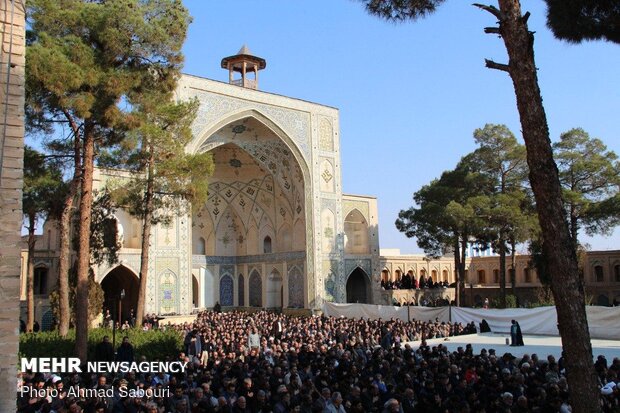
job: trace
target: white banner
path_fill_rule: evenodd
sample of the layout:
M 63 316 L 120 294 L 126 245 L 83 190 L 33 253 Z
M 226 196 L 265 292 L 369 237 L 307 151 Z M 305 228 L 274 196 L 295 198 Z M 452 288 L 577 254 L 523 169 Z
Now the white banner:
M 523 334 L 554 335 L 560 335 L 557 326 L 557 315 L 555 306 L 527 309 L 477 309 L 457 307 L 452 307 L 452 321 L 464 323 L 474 321 L 478 327 L 483 318 L 488 322 L 492 332 L 503 333 L 509 333 L 512 318 L 518 321 Z M 620 307 L 586 306 L 586 310 L 591 338 L 620 340 Z
M 587 306 L 586 309 L 590 334 L 594 338 L 598 338 L 620 340 L 620 307 Z
M 478 329 L 480 322 L 485 319 L 494 333 L 510 333 L 511 320 L 515 319 L 520 325 L 523 334 L 545 335 L 558 336 L 559 332 L 557 328 L 557 314 L 554 306 L 541 307 L 529 309 L 524 308 L 506 309 L 479 309 L 459 307 L 451 307 L 451 319 L 449 307 L 426 307 L 416 306 L 406 307 L 388 306 L 365 304 L 341 304 L 325 302 L 323 308 L 323 313 L 328 316 L 353 318 L 378 319 L 388 320 L 393 318 L 405 321 L 410 320 L 433 321 L 437 319 L 441 322 L 451 321 L 466 324 L 474 321 Z M 620 340 L 620 307 L 586 306 L 590 334 L 592 338 Z
M 341 317 L 342 316 L 349 318 L 379 319 L 388 320 L 392 318 L 405 321 L 412 320 L 417 320 L 426 321 L 438 319 L 440 322 L 449 321 L 449 307 L 422 307 L 416 306 L 404 307 L 366 304 L 342 304 L 326 302 L 323 307 L 323 313 L 327 316 Z
M 452 322 L 468 323 L 474 321 L 478 329 L 482 318 L 486 320 L 492 332 L 497 333 L 510 333 L 511 319 L 518 321 L 523 334 L 558 335 L 557 324 L 557 318 L 555 307 L 543 307 L 528 309 L 523 308 L 507 309 L 479 309 L 459 307 L 452 307 Z

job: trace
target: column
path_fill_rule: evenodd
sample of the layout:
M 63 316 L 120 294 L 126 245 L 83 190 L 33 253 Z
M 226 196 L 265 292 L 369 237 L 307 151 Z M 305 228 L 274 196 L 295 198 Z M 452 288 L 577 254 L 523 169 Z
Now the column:
M 200 267 L 199 272 L 199 307 L 206 307 L 206 271 L 204 267 Z
M 289 287 L 288 289 L 289 283 L 288 268 L 287 263 L 285 260 L 282 264 L 283 272 L 283 280 L 282 284 L 283 288 L 282 307 L 286 309 L 289 305 Z
M 262 289 L 261 293 L 262 301 L 262 307 L 265 308 L 267 303 L 267 291 L 268 275 L 266 272 L 266 264 L 263 262 L 261 265 L 261 269 Z
M 243 267 L 244 281 L 244 305 L 245 307 L 249 307 L 249 279 L 248 266 L 247 264 L 243 264 L 242 269 Z

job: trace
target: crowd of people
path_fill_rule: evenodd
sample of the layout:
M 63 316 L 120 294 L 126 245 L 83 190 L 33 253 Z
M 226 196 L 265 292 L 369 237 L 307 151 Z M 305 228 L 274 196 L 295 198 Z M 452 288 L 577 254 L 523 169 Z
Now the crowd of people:
M 57 397 L 19 397 L 18 412 L 175 413 L 242 413 L 295 412 L 338 413 L 511 412 L 568 412 L 569 391 L 565 377 L 564 358 L 557 360 L 551 356 L 540 360 L 535 354 L 516 357 L 509 353 L 498 355 L 491 349 L 475 354 L 470 344 L 451 353 L 444 345 L 428 346 L 425 340 L 477 332 L 474 325 L 434 321 L 368 320 L 318 316 L 294 317 L 263 311 L 254 313 L 209 311 L 200 313 L 194 322 L 174 326 L 184 337 L 184 348 L 180 354 L 170 355 L 170 359 L 188 362 L 186 372 L 174 374 L 74 375 L 68 377 L 23 373 L 22 384 L 62 390 Z M 620 373 L 620 360 L 616 359 L 608 366 L 606 360 L 598 358 L 597 369 L 604 391 L 602 398 L 603 407 L 610 412 L 618 408 L 619 388 L 612 387 Z M 67 389 L 72 388 L 112 389 L 110 397 L 67 397 Z M 121 353 L 125 359 L 134 357 L 128 340 L 124 338 Z M 101 344 L 96 357 L 109 356 L 109 345 Z M 133 389 L 134 396 L 123 396 L 119 389 Z M 411 341 L 422 342 L 412 347 Z
M 433 281 L 431 276 L 420 275 L 418 280 L 411 269 L 408 272 L 394 280 L 388 280 L 382 279 L 381 284 L 382 289 L 387 290 L 412 289 L 439 288 L 448 288 L 450 284 L 446 281 Z
M 125 330 L 136 327 L 136 319 L 133 308 L 131 309 L 129 314 L 121 324 L 121 320 L 114 321 L 110 311 L 108 308 L 103 308 L 103 319 L 100 327 L 111 328 L 115 327 L 121 330 Z M 155 314 L 146 314 L 141 325 L 142 330 L 146 330 L 157 329 L 159 322 L 162 318 Z

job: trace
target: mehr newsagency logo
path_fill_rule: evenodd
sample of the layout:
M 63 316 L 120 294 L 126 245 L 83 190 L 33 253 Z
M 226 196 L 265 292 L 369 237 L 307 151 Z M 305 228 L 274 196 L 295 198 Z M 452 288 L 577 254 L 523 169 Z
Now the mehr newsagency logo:
M 93 373 L 151 373 L 155 374 L 160 373 L 184 373 L 188 363 L 179 361 L 163 362 L 154 361 L 150 362 L 145 361 L 141 362 L 113 361 L 114 362 L 102 361 L 98 361 L 88 362 L 84 365 L 82 365 L 79 358 L 66 358 L 42 357 L 38 358 L 21 358 L 21 372 L 29 371 L 35 373 L 80 373 L 84 372 Z

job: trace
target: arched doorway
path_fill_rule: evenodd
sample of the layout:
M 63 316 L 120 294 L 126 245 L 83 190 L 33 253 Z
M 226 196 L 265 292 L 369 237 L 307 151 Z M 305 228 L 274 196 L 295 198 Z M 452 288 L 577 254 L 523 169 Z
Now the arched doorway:
M 368 276 L 362 269 L 358 267 L 349 276 L 346 285 L 347 303 L 368 303 L 370 297 Z
M 193 308 L 199 308 L 201 303 L 198 301 L 200 300 L 199 293 L 199 284 L 197 279 L 195 275 L 193 273 L 192 275 L 192 300 Z
M 600 294 L 598 297 L 597 301 L 597 305 L 602 306 L 609 306 L 610 304 L 608 296 L 604 295 L 605 294 Z
M 121 290 L 125 291 L 124 299 L 120 302 L 121 314 L 120 320 L 124 321 L 130 319 L 131 309 L 135 314 L 137 305 L 139 286 L 139 280 L 135 273 L 125 266 L 120 265 L 110 271 L 102 280 L 101 286 L 104 292 L 104 308 L 109 309 L 112 316 L 117 322 L 119 319 L 118 313 Z
M 281 274 L 275 268 L 268 277 L 267 288 L 267 308 L 282 308 L 282 290 L 283 282 Z

